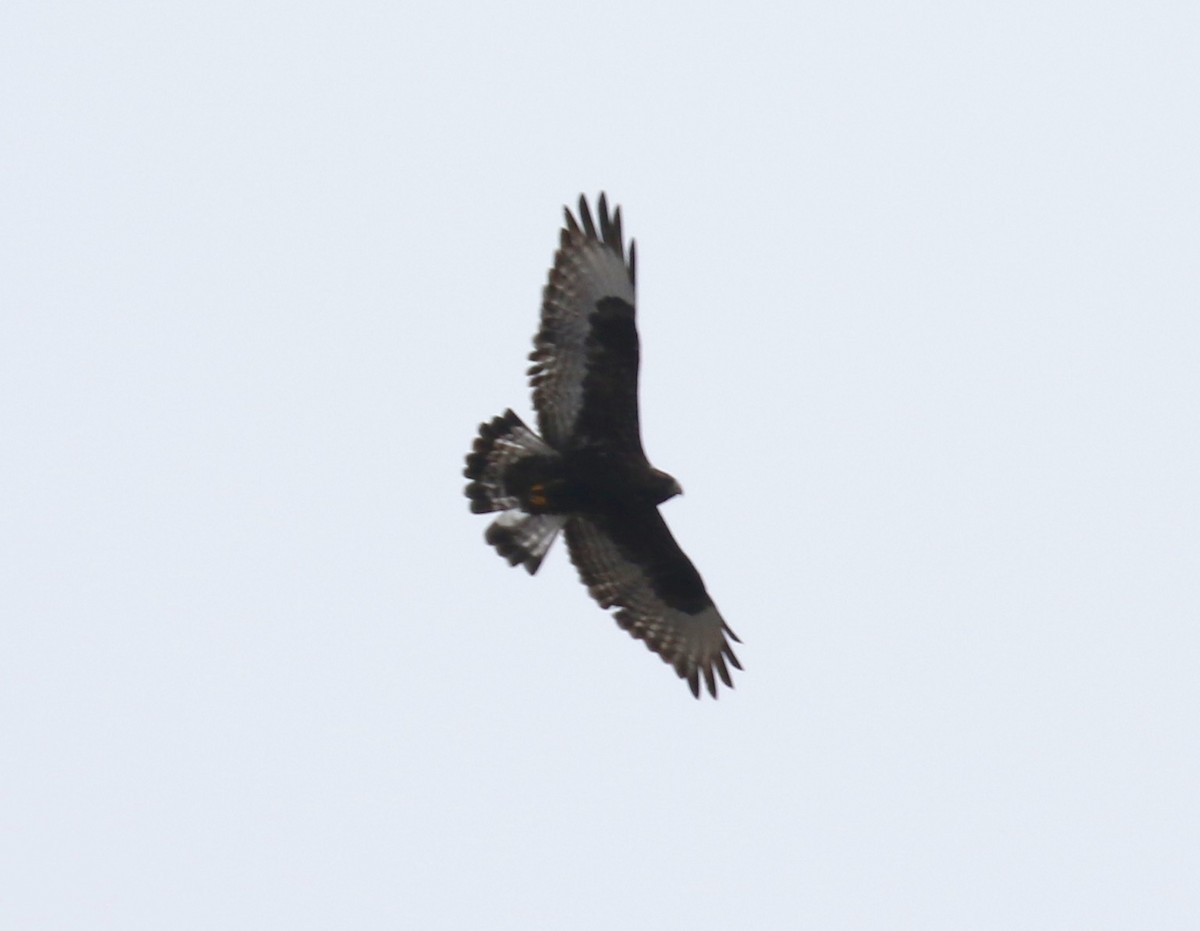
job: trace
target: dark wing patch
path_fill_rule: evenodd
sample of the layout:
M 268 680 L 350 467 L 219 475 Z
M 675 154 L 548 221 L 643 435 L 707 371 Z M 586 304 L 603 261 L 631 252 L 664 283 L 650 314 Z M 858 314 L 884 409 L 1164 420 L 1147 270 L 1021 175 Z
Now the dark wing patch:
M 560 450 L 587 438 L 625 447 L 629 452 L 641 453 L 637 414 L 638 345 L 635 324 L 635 257 L 632 243 L 626 263 L 619 208 L 610 216 L 604 194 L 600 195 L 598 228 L 584 197 L 579 198 L 579 222 L 567 209 L 558 250 L 544 290 L 540 329 L 535 337 L 529 374 L 540 431 L 550 445 Z
M 595 515 L 570 517 L 565 531 L 572 560 L 593 597 L 605 608 L 616 607 L 616 622 L 672 666 L 698 698 L 701 675 L 710 694 L 716 697 L 715 673 L 726 686 L 733 687 L 726 662 L 741 669 L 728 640 L 738 639 L 725 623 L 706 591 L 699 574 L 675 541 L 657 509 L 652 507 L 611 517 Z
M 582 405 L 576 420 L 576 445 L 599 445 L 645 462 L 645 456 L 641 442 L 638 396 L 639 341 L 636 329 L 634 307 L 617 298 L 605 298 L 599 302 L 590 316 L 591 330 L 586 341 L 587 364 L 583 387 Z

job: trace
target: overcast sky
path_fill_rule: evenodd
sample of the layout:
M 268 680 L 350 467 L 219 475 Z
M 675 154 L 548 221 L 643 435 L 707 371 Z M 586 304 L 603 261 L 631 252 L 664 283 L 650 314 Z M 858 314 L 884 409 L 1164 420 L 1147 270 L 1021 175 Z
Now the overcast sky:
M 5 3 L 0 18 L 0 926 L 39 929 L 1200 928 L 1200 8 L 1193 2 L 850 3 L 795 4 Z M 531 416 L 524 371 L 564 203 L 606 190 L 638 241 L 643 433 L 648 455 L 687 489 L 663 513 L 743 645 L 736 689 L 702 701 L 589 599 L 559 543 L 534 579 L 496 557 L 462 494 L 462 464 L 477 424 L 509 407 Z

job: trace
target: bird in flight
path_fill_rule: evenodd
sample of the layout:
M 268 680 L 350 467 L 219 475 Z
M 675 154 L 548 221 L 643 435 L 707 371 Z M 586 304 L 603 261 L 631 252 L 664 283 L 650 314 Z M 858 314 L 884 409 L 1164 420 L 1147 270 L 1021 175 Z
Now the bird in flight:
M 678 546 L 657 507 L 682 491 L 675 478 L 651 466 L 641 444 L 638 406 L 639 341 L 635 321 L 635 244 L 625 254 L 619 206 L 611 215 L 604 194 L 599 195 L 597 224 L 583 196 L 579 197 L 578 220 L 568 209 L 544 295 L 529 373 L 540 436 L 510 410 L 481 425 L 465 464 L 466 494 L 474 513 L 501 512 L 486 530 L 485 538 L 512 566 L 522 565 L 533 575 L 559 532 L 564 532 L 570 557 L 592 597 L 605 609 L 614 608 L 617 623 L 673 667 L 699 698 L 701 677 L 710 695 L 717 696 L 716 677 L 732 688 L 728 665 L 742 669 L 728 641 L 740 641 L 722 618 L 691 561 Z

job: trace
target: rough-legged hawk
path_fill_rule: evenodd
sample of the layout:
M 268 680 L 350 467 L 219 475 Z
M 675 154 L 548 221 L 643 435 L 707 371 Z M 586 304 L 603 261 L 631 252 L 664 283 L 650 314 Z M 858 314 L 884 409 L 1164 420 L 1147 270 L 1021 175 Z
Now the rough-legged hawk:
M 635 247 L 632 241 L 625 259 L 619 207 L 610 217 L 604 194 L 600 194 L 598 228 L 584 198 L 580 197 L 578 222 L 568 209 L 544 297 L 529 373 L 541 437 L 510 410 L 481 426 L 463 473 L 471 480 L 466 489 L 474 513 L 502 512 L 486 531 L 486 540 L 513 565 L 521 564 L 534 574 L 559 531 L 564 529 L 570 556 L 591 595 L 603 608 L 616 608 L 617 623 L 672 665 L 698 698 L 701 675 L 710 694 L 716 697 L 715 675 L 732 687 L 727 663 L 741 669 L 728 640 L 738 640 L 719 614 L 694 566 L 677 545 L 657 507 L 682 490 L 673 477 L 650 466 L 641 444 L 637 392 L 639 344 L 635 323 Z

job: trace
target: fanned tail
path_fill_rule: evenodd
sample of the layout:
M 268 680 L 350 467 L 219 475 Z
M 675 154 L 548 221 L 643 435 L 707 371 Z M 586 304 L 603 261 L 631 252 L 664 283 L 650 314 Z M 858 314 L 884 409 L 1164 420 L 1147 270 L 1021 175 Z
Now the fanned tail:
M 557 453 L 534 433 L 511 409 L 481 425 L 471 453 L 467 456 L 464 474 L 470 481 L 465 490 L 473 513 L 503 512 L 488 528 L 484 538 L 512 565 L 523 565 L 531 575 L 536 572 L 555 538 L 566 522 L 565 514 L 530 514 L 523 510 L 517 489 L 510 488 L 507 480 L 513 466 L 526 459 L 556 457 Z

